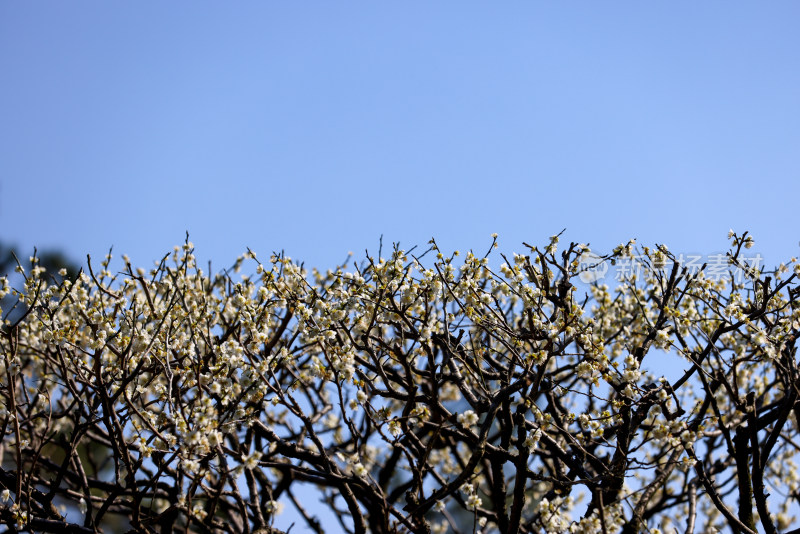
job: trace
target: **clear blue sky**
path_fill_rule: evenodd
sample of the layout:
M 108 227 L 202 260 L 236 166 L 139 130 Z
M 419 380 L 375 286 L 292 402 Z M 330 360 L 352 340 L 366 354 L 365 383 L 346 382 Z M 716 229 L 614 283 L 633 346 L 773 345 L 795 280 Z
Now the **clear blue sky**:
M 591 243 L 602 252 L 632 236 L 642 243 L 667 243 L 676 252 L 708 254 L 725 250 L 727 229 L 752 229 L 760 252 L 772 263 L 798 253 L 797 201 L 800 190 L 800 4 L 793 2 L 552 2 L 326 3 L 173 1 L 120 3 L 72 1 L 68 2 L 3 2 L 0 10 L 0 239 L 24 246 L 60 247 L 76 258 L 103 254 L 111 244 L 145 266 L 183 240 L 187 229 L 201 257 L 221 268 L 249 246 L 263 255 L 281 249 L 313 266 L 330 267 L 351 251 L 375 250 L 380 236 L 408 247 L 435 236 L 445 249 L 485 249 L 493 232 L 500 233 L 502 251 L 522 250 L 521 240 L 538 243 L 566 227 L 565 238 Z
M 312 266 L 330 267 L 351 251 L 376 250 L 378 239 L 423 245 L 434 235 L 445 249 L 487 249 L 492 232 L 500 233 L 502 251 L 522 250 L 521 241 L 539 243 L 566 227 L 565 239 L 591 243 L 602 253 L 633 236 L 644 244 L 665 243 L 677 253 L 710 254 L 725 251 L 728 228 L 753 230 L 759 251 L 771 265 L 798 253 L 800 172 L 800 3 L 792 2 L 381 2 L 71 2 L 3 2 L 0 6 L 0 239 L 25 247 L 58 247 L 80 261 L 87 252 L 101 257 L 110 245 L 145 266 L 190 234 L 200 257 L 222 268 L 249 246 L 263 255 L 281 249 Z

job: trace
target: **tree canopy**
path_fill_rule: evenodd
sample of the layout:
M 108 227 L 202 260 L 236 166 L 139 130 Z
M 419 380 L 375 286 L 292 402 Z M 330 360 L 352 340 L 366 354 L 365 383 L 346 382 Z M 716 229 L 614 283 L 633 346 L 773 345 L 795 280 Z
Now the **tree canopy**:
M 310 271 L 280 253 L 261 260 L 250 250 L 220 274 L 202 272 L 189 239 L 150 270 L 133 267 L 125 257 L 116 268 L 110 255 L 73 276 L 55 278 L 35 261 L 17 291 L 0 278 L 0 293 L 18 297 L 26 313 L 5 321 L 0 342 L 0 459 L 0 518 L 11 532 L 146 532 L 273 533 L 281 506 L 296 509 L 295 530 L 391 533 L 494 532 L 709 532 L 714 526 L 740 533 L 775 533 L 797 528 L 799 423 L 797 340 L 800 318 L 797 260 L 764 272 L 744 260 L 752 238 L 732 233 L 724 269 L 688 265 L 664 246 L 638 248 L 630 241 L 606 255 L 590 255 L 588 246 L 572 243 L 559 250 L 558 237 L 509 257 L 495 252 L 496 237 L 486 253 L 445 253 L 433 239 L 426 251 L 394 249 L 327 272 Z M 636 261 L 615 283 L 584 275 Z M 322 526 L 317 513 L 323 505 L 333 511 L 341 524 Z

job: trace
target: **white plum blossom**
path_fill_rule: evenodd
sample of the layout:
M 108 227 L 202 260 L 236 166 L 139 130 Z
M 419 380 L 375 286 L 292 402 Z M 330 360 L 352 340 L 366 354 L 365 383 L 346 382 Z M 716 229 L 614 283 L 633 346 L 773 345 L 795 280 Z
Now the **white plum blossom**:
M 146 269 L 103 257 L 69 280 L 54 278 L 36 258 L 0 280 L 3 323 L 0 329 L 0 413 L 6 478 L 0 481 L 0 514 L 20 531 L 47 520 L 54 530 L 69 531 L 86 524 L 103 531 L 106 511 L 139 530 L 201 527 L 214 534 L 282 530 L 275 518 L 284 502 L 304 508 L 312 531 L 317 506 L 332 506 L 354 530 L 418 531 L 513 531 L 569 533 L 669 532 L 694 520 L 696 532 L 732 527 L 721 504 L 753 502 L 752 517 L 766 501 L 771 531 L 791 531 L 800 525 L 785 497 L 800 492 L 795 360 L 800 319 L 800 264 L 794 257 L 773 271 L 751 267 L 752 235 L 730 232 L 731 252 L 694 267 L 665 246 L 637 247 L 632 239 L 606 253 L 592 252 L 617 279 L 581 278 L 581 260 L 590 248 L 582 243 L 560 243 L 560 234 L 520 252 L 495 258 L 496 234 L 482 251 L 448 252 L 432 239 L 429 251 L 391 247 L 327 270 L 311 269 L 281 253 L 260 256 L 249 250 L 217 274 L 202 270 L 189 240 Z M 746 442 L 749 485 L 743 485 L 729 449 L 739 447 L 741 430 L 758 426 L 758 449 Z M 77 525 L 57 519 L 36 494 L 50 487 L 57 502 L 85 515 Z M 298 485 L 317 493 L 312 501 L 295 503 Z M 743 486 L 753 494 L 738 502 Z
M 472 410 L 468 410 L 463 413 L 457 416 L 458 422 L 467 427 L 472 427 L 477 424 L 479 420 L 479 416 Z

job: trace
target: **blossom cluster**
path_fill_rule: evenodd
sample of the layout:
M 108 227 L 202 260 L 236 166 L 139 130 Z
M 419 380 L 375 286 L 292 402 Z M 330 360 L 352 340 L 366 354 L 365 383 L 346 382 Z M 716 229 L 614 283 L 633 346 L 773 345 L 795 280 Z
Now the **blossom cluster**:
M 261 260 L 250 250 L 222 273 L 204 273 L 188 240 L 150 269 L 134 268 L 124 256 L 118 268 L 110 255 L 73 278 L 54 279 L 33 260 L 18 290 L 0 278 L 0 290 L 13 293 L 26 312 L 12 323 L 6 312 L 0 342 L 1 519 L 24 530 L 55 524 L 73 525 L 76 508 L 87 531 L 113 531 L 120 517 L 140 532 L 248 532 L 275 528 L 279 509 L 293 507 L 313 531 L 323 531 L 314 510 L 322 504 L 336 512 L 341 530 L 356 532 L 437 532 L 473 528 L 488 532 L 589 532 L 657 531 L 667 520 L 706 530 L 726 524 L 756 532 L 755 520 L 782 530 L 795 522 L 786 503 L 800 498 L 795 447 L 799 413 L 795 343 L 800 326 L 796 259 L 770 273 L 755 272 L 751 278 L 706 276 L 703 268 L 689 270 L 664 247 L 636 249 L 631 241 L 596 261 L 622 262 L 635 256 L 645 268 L 610 285 L 580 282 L 589 246 L 573 243 L 561 251 L 557 235 L 543 247 L 528 246 L 524 254 L 492 256 L 495 236 L 487 254 L 444 252 L 433 239 L 424 253 L 394 249 L 348 268 L 311 272 L 281 253 Z M 733 233 L 728 262 L 734 270 L 753 239 Z M 318 493 L 319 505 L 298 498 L 299 486 Z M 787 496 L 778 504 L 769 494 Z

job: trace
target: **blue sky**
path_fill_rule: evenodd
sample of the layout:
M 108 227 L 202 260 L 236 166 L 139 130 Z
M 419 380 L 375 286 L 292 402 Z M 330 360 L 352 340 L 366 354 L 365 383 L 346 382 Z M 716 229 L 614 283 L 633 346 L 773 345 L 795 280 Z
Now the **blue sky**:
M 263 255 L 280 249 L 312 266 L 330 267 L 353 251 L 376 250 L 378 240 L 423 245 L 434 235 L 445 249 L 484 249 L 498 231 L 503 252 L 522 251 L 521 241 L 539 243 L 566 227 L 565 239 L 590 243 L 602 253 L 633 236 L 645 244 L 666 243 L 675 252 L 711 254 L 725 251 L 727 229 L 752 230 L 759 250 L 771 264 L 798 253 L 796 210 L 800 164 L 800 5 L 794 2 L 746 3 L 719 2 L 511 2 L 493 6 L 477 2 L 404 3 L 122 2 L 4 2 L 0 9 L 0 239 L 27 247 L 60 247 L 76 258 L 101 255 L 111 246 L 145 266 L 190 234 L 200 257 L 222 268 L 249 246 Z

